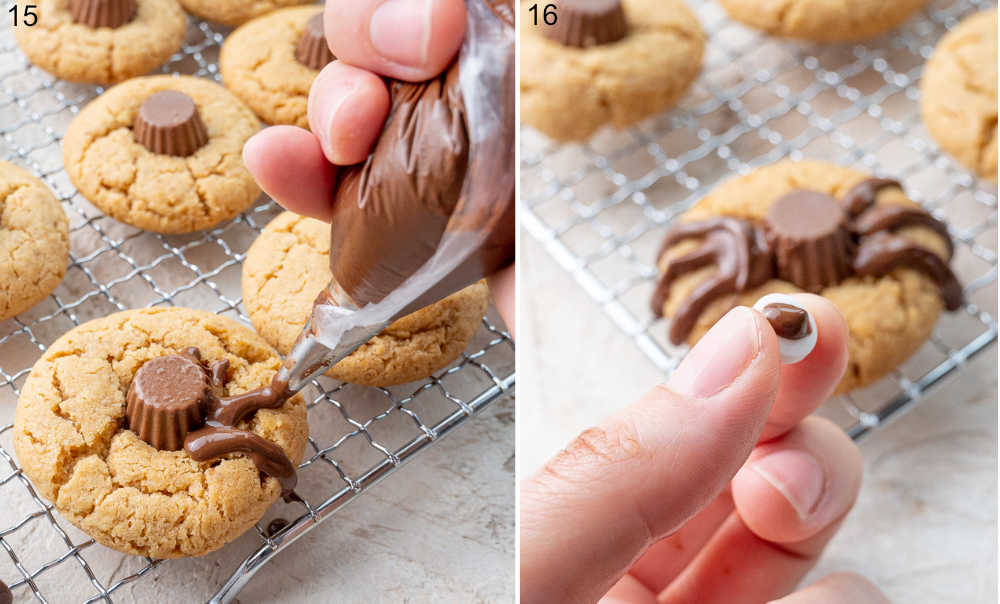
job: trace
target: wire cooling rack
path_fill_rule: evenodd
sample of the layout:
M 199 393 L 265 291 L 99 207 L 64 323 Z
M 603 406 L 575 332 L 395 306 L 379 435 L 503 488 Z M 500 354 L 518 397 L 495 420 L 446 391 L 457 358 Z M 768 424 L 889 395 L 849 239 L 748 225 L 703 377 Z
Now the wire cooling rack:
M 979 181 L 939 151 L 923 129 L 919 115 L 919 83 L 922 67 L 940 37 L 968 14 L 997 6 L 990 0 L 937 0 L 894 32 L 860 44 L 814 45 L 768 37 L 732 21 L 715 2 L 690 2 L 709 38 L 703 72 L 678 108 L 622 132 L 603 131 L 584 144 L 557 145 L 528 127 L 522 127 L 520 222 L 661 371 L 672 372 L 687 349 L 671 346 L 664 322 L 655 319 L 647 305 L 658 277 L 654 256 L 669 223 L 723 179 L 783 159 L 824 159 L 900 179 L 909 194 L 939 218 L 946 219 L 957 248 L 953 264 L 970 302 L 959 312 L 943 315 L 928 343 L 887 378 L 870 387 L 830 401 L 820 410 L 856 439 L 916 402 L 926 391 L 997 339 L 997 195 L 995 183 Z
M 106 217 L 75 192 L 62 168 L 60 141 L 68 122 L 102 89 L 65 83 L 29 65 L 16 46 L 9 27 L 0 34 L 0 159 L 18 164 L 41 177 L 62 201 L 70 220 L 71 262 L 62 285 L 45 301 L 26 313 L 0 324 L 0 549 L 0 579 L 9 585 L 18 601 L 34 598 L 41 602 L 112 602 L 130 598 L 122 588 L 172 563 L 120 555 L 100 546 L 58 516 L 51 505 L 40 499 L 13 457 L 11 422 L 17 397 L 32 364 L 58 336 L 82 322 L 120 310 L 155 305 L 177 305 L 210 310 L 249 324 L 240 299 L 240 268 L 246 251 L 263 226 L 281 210 L 270 200 L 209 231 L 183 236 L 164 236 L 143 232 Z M 421 383 L 387 389 L 340 385 L 324 378 L 302 392 L 309 402 L 310 438 L 297 489 L 301 503 L 276 503 L 256 526 L 256 538 L 242 539 L 223 548 L 246 547 L 248 556 L 219 586 L 213 602 L 230 602 L 264 563 L 454 428 L 514 389 L 513 344 L 491 310 L 466 352 L 451 366 Z M 218 80 L 217 57 L 226 30 L 192 21 L 184 47 L 161 71 L 185 73 Z

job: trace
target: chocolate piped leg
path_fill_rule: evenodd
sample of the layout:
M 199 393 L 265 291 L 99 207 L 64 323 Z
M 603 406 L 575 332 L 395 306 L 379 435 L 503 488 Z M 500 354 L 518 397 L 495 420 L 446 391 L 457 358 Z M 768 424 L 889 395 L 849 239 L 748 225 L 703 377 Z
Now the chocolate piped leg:
M 184 448 L 195 461 L 206 462 L 230 453 L 243 453 L 250 456 L 259 471 L 278 480 L 281 485 L 283 496 L 292 492 L 297 484 L 296 469 L 282 449 L 276 445 L 254 433 L 218 424 L 213 422 L 192 433 L 185 439 Z
M 961 285 L 948 265 L 937 255 L 928 249 L 905 238 L 883 231 L 861 239 L 853 267 L 858 275 L 880 277 L 899 267 L 912 268 L 925 274 L 933 280 L 938 286 L 947 310 L 954 311 L 961 307 L 964 302 L 964 296 Z

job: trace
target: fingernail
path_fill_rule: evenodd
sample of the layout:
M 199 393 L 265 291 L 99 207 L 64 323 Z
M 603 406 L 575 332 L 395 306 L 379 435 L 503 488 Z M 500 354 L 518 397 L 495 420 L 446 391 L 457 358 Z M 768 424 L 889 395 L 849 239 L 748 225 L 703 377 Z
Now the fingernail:
M 761 349 L 762 339 L 754 313 L 747 307 L 740 306 L 731 310 L 702 337 L 681 363 L 668 382 L 668 387 L 674 392 L 700 398 L 706 398 L 712 396 L 728 386 L 742 373 Z
M 387 0 L 375 10 L 371 17 L 369 25 L 369 35 L 374 48 L 383 58 L 405 66 L 418 67 L 426 64 L 430 36 L 432 29 L 432 0 Z
M 783 495 L 796 511 L 801 519 L 806 519 L 814 511 L 820 500 L 824 490 L 825 478 L 823 468 L 813 456 L 803 450 L 785 449 L 768 455 L 754 462 L 751 468 Z
M 332 161 L 338 156 L 334 152 L 332 142 L 337 135 L 333 130 L 339 110 L 345 106 L 345 102 L 355 94 L 356 88 L 352 86 L 345 79 L 337 88 L 337 92 L 321 99 L 324 105 L 317 108 L 318 114 L 322 116 L 322 125 L 315 133 L 327 158 Z

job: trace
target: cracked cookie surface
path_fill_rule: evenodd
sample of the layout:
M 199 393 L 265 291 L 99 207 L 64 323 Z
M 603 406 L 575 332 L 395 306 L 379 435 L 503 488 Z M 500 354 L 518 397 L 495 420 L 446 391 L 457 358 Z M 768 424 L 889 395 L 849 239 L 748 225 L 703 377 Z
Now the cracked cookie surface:
M 923 122 L 940 147 L 980 177 L 997 180 L 997 10 L 974 14 L 966 18 L 952 31 L 943 37 L 925 66 L 921 86 L 921 111 Z
M 329 283 L 330 226 L 326 223 L 285 211 L 271 221 L 250 248 L 243 266 L 242 287 L 245 307 L 256 330 L 280 352 L 287 353 L 310 315 L 314 299 Z M 345 382 L 374 386 L 387 386 L 419 380 L 446 366 L 460 355 L 479 326 L 488 306 L 489 292 L 485 281 L 481 281 L 396 321 L 330 370 L 327 375 Z
M 586 48 L 568 47 L 545 37 L 540 26 L 532 26 L 526 5 L 522 4 L 520 44 L 522 61 L 520 88 L 523 121 L 554 139 L 566 141 L 586 139 L 601 127 L 608 124 L 622 128 L 672 107 L 687 89 L 700 71 L 705 41 L 705 36 L 695 16 L 681 0 L 622 0 L 628 26 L 628 34 L 620 41 Z
M 74 22 L 69 10 L 70 0 L 37 0 L 37 22 L 30 26 L 21 24 L 13 28 L 16 40 L 30 62 L 62 79 L 77 82 L 106 85 L 116 83 L 145 74 L 162 64 L 181 48 L 187 29 L 187 17 L 177 0 L 137 0 L 136 13 L 131 21 L 117 28 L 94 28 Z
M 822 290 L 820 294 L 834 303 L 845 317 L 849 331 L 849 365 L 836 392 L 841 393 L 873 383 L 903 362 L 928 339 L 944 306 L 937 284 L 924 274 L 909 268 L 898 268 L 883 277 L 852 277 Z M 734 178 L 719 185 L 680 218 L 683 223 L 722 215 L 762 222 L 770 205 L 780 197 L 794 190 L 818 191 L 838 198 L 869 175 L 849 168 L 818 161 L 783 161 Z M 722 296 L 709 304 L 698 318 L 687 342 L 692 346 L 729 310 L 738 305 L 752 306 L 760 297 L 770 293 L 795 293 L 803 291 L 785 280 L 772 279 L 759 286 L 740 293 Z M 679 276 L 673 283 L 663 309 L 665 318 L 672 316 L 693 290 L 717 271 L 714 265 Z M 947 244 L 938 234 L 922 226 L 910 226 L 895 231 L 901 236 L 923 245 L 947 261 Z M 918 206 L 899 189 L 891 188 L 879 192 L 876 203 Z M 671 259 L 690 251 L 698 244 L 689 239 L 670 248 L 657 262 L 662 273 Z
M 69 250 L 68 219 L 60 203 L 42 181 L 19 167 L 0 160 L 0 258 L 5 259 L 0 264 L 0 321 L 14 316 L 28 309 L 43 299 L 59 285 L 66 271 Z
M 892 29 L 926 5 L 929 0 L 719 0 L 732 18 L 747 25 L 774 35 L 818 42 L 840 42 L 864 40 Z
M 111 217 L 142 229 L 163 233 L 185 233 L 208 228 L 235 216 L 250 206 L 261 192 L 242 160 L 242 149 L 246 141 L 259 130 L 260 124 L 253 112 L 227 90 L 211 81 L 189 76 L 174 77 L 165 75 L 133 79 L 107 91 L 84 108 L 69 126 L 63 141 L 63 155 L 65 168 L 72 182 L 85 198 Z M 163 90 L 178 90 L 194 100 L 208 133 L 208 142 L 189 157 L 177 157 L 152 153 L 134 139 L 132 127 L 139 108 L 150 95 Z
M 103 545 L 130 554 L 162 558 L 203 555 L 220 547 L 250 528 L 282 492 L 277 479 L 263 476 L 249 456 L 233 453 L 213 462 L 197 463 L 184 451 L 158 451 L 124 426 L 126 393 L 133 376 L 144 362 L 161 355 L 179 353 L 189 346 L 197 346 L 207 361 L 229 360 L 227 396 L 267 385 L 282 363 L 275 351 L 255 333 L 232 320 L 206 312 L 174 307 L 125 311 L 85 323 L 61 336 L 34 365 L 18 400 L 13 439 L 18 461 L 42 496 L 52 501 L 60 514 Z M 239 425 L 280 446 L 294 464 L 301 461 L 308 433 L 305 403 L 296 395 L 279 408 L 260 410 Z
M 185 10 L 190 13 L 206 20 L 234 27 L 261 15 L 283 8 L 306 4 L 313 4 L 315 0 L 180 0 Z
M 270 124 L 288 124 L 308 129 L 307 106 L 309 90 L 319 71 L 306 66 L 296 59 L 296 46 L 308 20 L 321 11 L 321 7 L 309 6 L 280 10 L 248 22 L 228 36 L 222 47 L 219 62 L 223 84 L 250 107 L 262 120 Z

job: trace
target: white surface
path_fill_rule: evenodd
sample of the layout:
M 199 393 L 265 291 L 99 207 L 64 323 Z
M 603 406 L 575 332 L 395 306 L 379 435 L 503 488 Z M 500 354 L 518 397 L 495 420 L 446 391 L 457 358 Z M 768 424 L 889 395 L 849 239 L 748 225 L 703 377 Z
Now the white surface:
M 997 440 L 996 348 L 992 346 L 957 376 L 953 376 L 918 403 L 914 410 L 861 442 L 866 474 L 859 501 L 808 581 L 831 572 L 849 570 L 869 576 L 895 602 L 976 603 L 997 602 L 996 578 Z M 519 338 L 519 397 L 523 402 L 518 413 L 520 471 L 531 472 L 578 433 L 613 410 L 622 407 L 664 378 L 528 233 L 523 233 L 520 261 L 522 295 Z

